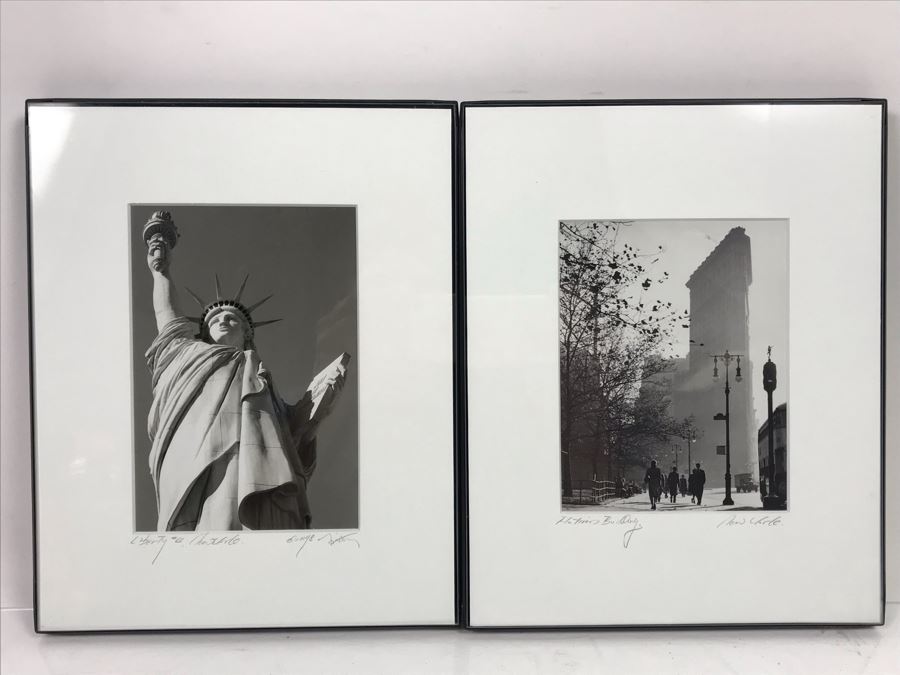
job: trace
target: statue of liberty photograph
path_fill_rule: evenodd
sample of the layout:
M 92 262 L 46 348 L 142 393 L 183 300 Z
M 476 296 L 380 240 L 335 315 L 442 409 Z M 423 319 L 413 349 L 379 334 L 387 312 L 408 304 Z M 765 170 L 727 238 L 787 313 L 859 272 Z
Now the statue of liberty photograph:
M 356 332 L 344 329 L 345 339 L 330 355 L 316 354 L 328 362 L 303 386 L 291 385 L 291 394 L 279 390 L 272 370 L 257 348 L 260 332 L 284 326 L 283 318 L 265 314 L 276 291 L 269 286 L 249 300 L 250 289 L 261 289 L 253 268 L 269 283 L 293 279 L 288 295 L 297 306 L 310 305 L 309 298 L 325 293 L 311 264 L 292 274 L 294 265 L 266 259 L 266 246 L 256 246 L 252 242 L 279 234 L 304 238 L 296 212 L 284 208 L 270 220 L 296 226 L 267 231 L 263 225 L 253 233 L 252 221 L 237 217 L 230 228 L 219 218 L 200 218 L 216 229 L 221 240 L 193 260 L 181 261 L 181 242 L 204 234 L 186 221 L 177 227 L 171 210 L 154 210 L 140 230 L 153 292 L 143 302 L 151 302 L 156 334 L 143 354 L 151 396 L 145 419 L 149 448 L 146 459 L 155 498 L 157 531 L 299 530 L 314 527 L 315 507 L 309 489 L 320 456 L 329 450 L 320 446 L 319 437 L 325 420 L 341 407 Z M 312 351 L 321 352 L 347 321 L 347 297 L 342 298 L 308 330 Z M 217 264 L 220 248 L 258 259 L 245 264 L 240 279 L 227 267 L 207 277 L 210 288 L 197 288 L 199 268 Z M 307 245 L 295 251 L 296 262 L 322 254 Z M 281 357 L 290 361 L 291 337 L 282 335 Z M 191 285 L 181 281 L 182 269 L 191 270 Z M 358 524 L 354 513 L 343 525 L 354 527 Z M 194 311 L 184 311 L 182 301 L 192 303 Z M 321 234 L 329 228 L 310 226 Z M 355 278 L 343 285 L 355 288 Z M 358 467 L 345 467 L 355 475 Z

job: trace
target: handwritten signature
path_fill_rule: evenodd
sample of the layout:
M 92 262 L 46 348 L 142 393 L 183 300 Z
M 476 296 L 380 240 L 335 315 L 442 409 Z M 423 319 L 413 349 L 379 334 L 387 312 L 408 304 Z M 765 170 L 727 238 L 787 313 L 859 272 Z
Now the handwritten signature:
M 745 516 L 731 515 L 718 523 L 716 528 L 747 527 L 777 527 L 785 524 L 781 516 L 759 516 L 749 517 Z
M 177 547 L 215 547 L 219 548 L 236 546 L 242 543 L 240 534 L 224 535 L 212 535 L 208 533 L 197 533 L 189 536 L 181 535 L 153 534 L 137 535 L 130 540 L 131 545 L 141 547 L 156 547 L 156 552 L 150 564 L 155 565 L 164 550 L 170 545 Z
M 331 547 L 344 544 L 355 544 L 356 548 L 361 548 L 361 544 L 356 538 L 359 532 L 349 532 L 344 534 L 338 535 L 334 533 L 317 533 L 298 535 L 292 535 L 285 540 L 285 544 L 296 545 L 297 547 L 294 558 L 299 557 L 301 553 L 307 546 L 321 544 Z
M 638 518 L 631 515 L 625 515 L 617 517 L 607 515 L 595 518 L 586 518 L 578 516 L 562 516 L 555 524 L 558 526 L 617 526 L 629 528 L 623 532 L 623 548 L 628 548 L 635 533 L 643 528 Z

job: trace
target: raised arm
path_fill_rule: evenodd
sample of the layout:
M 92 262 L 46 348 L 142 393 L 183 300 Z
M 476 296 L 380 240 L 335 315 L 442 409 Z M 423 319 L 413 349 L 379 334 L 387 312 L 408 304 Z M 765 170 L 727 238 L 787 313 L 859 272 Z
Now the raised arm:
M 180 315 L 178 308 L 176 285 L 172 282 L 169 267 L 172 253 L 161 235 L 154 235 L 148 242 L 148 263 L 153 279 L 153 303 L 156 320 L 157 330 L 160 330 L 171 321 Z
M 175 318 L 181 315 L 178 306 L 176 288 L 170 277 L 170 265 L 173 249 L 177 241 L 178 233 L 170 213 L 165 211 L 158 211 L 153 214 L 144 227 L 143 234 L 147 249 L 147 263 L 153 277 L 153 300 L 157 329 L 160 330 Z

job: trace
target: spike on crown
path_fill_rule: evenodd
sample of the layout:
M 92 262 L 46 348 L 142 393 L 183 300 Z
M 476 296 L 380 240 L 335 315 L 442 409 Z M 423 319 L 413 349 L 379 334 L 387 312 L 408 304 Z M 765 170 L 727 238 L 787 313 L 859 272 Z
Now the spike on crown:
M 252 318 L 252 312 L 272 297 L 272 295 L 267 296 L 249 307 L 239 301 L 249 276 L 247 275 L 241 285 L 235 299 L 222 298 L 217 275 L 215 281 L 216 293 L 217 297 L 215 301 L 207 303 L 189 289 L 185 289 L 203 309 L 200 317 L 192 317 L 198 321 L 201 334 L 205 331 L 206 321 L 216 310 L 227 309 L 237 312 L 244 321 L 247 328 L 246 341 L 252 341 L 256 328 L 281 321 L 278 319 L 256 322 Z

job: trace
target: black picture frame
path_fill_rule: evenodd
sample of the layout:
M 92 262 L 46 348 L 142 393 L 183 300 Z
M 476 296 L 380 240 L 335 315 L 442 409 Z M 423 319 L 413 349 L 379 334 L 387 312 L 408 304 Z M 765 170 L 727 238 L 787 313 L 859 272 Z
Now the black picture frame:
M 456 101 L 432 99 L 302 99 L 275 98 L 269 99 L 220 98 L 37 98 L 25 100 L 25 139 L 26 237 L 28 264 L 29 390 L 31 432 L 30 447 L 32 467 L 32 543 L 34 630 L 40 634 L 89 634 L 213 632 L 262 631 L 277 629 L 329 631 L 346 630 L 453 628 L 460 625 L 461 594 L 463 587 L 462 567 L 463 553 L 459 539 L 458 508 L 460 477 L 463 470 L 458 461 L 462 454 L 456 450 L 461 443 L 465 429 L 464 409 L 459 408 L 460 392 L 464 387 L 465 377 L 458 354 L 463 350 L 457 303 L 452 304 L 453 412 L 453 458 L 454 540 L 453 581 L 455 610 L 453 622 L 445 624 L 400 624 L 299 626 L 179 627 L 59 630 L 42 628 L 40 610 L 39 542 L 36 437 L 37 416 L 34 385 L 35 367 L 34 319 L 35 311 L 34 289 L 33 204 L 31 133 L 28 114 L 35 108 L 57 106 L 84 108 L 189 108 L 212 109 L 233 108 L 447 110 L 451 117 L 449 138 L 451 229 L 448 243 L 452 254 L 451 287 L 454 298 L 458 297 L 461 280 L 458 262 L 462 257 L 457 248 L 459 240 L 458 223 L 459 105 Z
M 471 621 L 470 588 L 469 494 L 465 484 L 460 486 L 460 498 L 462 547 L 466 550 L 462 583 L 464 592 L 461 602 L 461 622 L 467 629 L 484 632 L 512 631 L 631 630 L 759 629 L 777 628 L 844 627 L 882 626 L 885 622 L 886 584 L 885 557 L 885 446 L 886 354 L 887 194 L 888 104 L 886 99 L 858 97 L 817 98 L 746 98 L 622 99 L 514 100 L 488 99 L 462 102 L 460 112 L 460 162 L 459 179 L 460 205 L 458 211 L 460 246 L 463 258 L 459 263 L 463 270 L 462 286 L 460 290 L 461 335 L 467 335 L 465 261 L 467 220 L 466 183 L 467 167 L 466 134 L 467 112 L 487 108 L 542 108 L 660 106 L 727 106 L 750 105 L 783 106 L 827 106 L 831 105 L 876 106 L 880 108 L 881 129 L 880 146 L 880 318 L 880 408 L 879 412 L 880 462 L 880 534 L 879 538 L 880 594 L 880 617 L 878 621 L 838 623 L 828 621 L 737 623 L 639 623 L 593 624 L 536 624 L 473 625 Z M 467 441 L 461 448 L 463 467 L 468 467 L 469 445 Z M 460 355 L 463 363 L 463 380 L 467 369 L 467 355 L 464 339 Z

